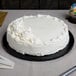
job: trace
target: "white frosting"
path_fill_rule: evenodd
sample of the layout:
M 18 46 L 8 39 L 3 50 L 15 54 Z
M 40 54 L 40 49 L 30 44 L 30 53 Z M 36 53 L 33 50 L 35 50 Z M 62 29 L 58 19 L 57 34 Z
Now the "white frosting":
M 36 16 L 25 16 L 17 19 L 10 23 L 7 29 L 7 40 L 10 46 L 18 52 L 22 53 L 23 54 L 27 54 L 41 56 L 55 53 L 62 49 L 67 45 L 69 40 L 68 29 L 67 25 L 64 23 L 65 22 L 55 17 L 53 17 L 49 15 L 38 15 Z

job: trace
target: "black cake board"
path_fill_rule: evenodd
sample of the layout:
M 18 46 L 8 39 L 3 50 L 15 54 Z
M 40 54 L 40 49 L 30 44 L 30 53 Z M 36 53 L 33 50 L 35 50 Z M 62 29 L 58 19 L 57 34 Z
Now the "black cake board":
M 70 37 L 69 42 L 67 45 L 64 49 L 60 50 L 57 52 L 56 53 L 43 56 L 37 56 L 26 54 L 24 54 L 24 55 L 18 52 L 15 51 L 17 50 L 15 50 L 9 46 L 9 43 L 8 45 L 6 34 L 8 33 L 5 33 L 2 39 L 2 45 L 6 52 L 7 52 L 13 56 L 20 59 L 32 61 L 46 61 L 55 59 L 59 58 L 63 56 L 69 52 L 70 52 L 71 48 L 72 49 L 74 42 L 74 38 L 71 32 L 69 30 L 69 39 Z M 51 50 L 52 50 L 52 49 L 51 48 Z

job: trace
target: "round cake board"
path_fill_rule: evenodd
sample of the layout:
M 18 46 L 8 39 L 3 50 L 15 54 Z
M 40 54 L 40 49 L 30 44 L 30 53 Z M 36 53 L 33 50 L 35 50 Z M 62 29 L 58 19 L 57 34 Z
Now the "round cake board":
M 56 59 L 61 57 L 68 53 L 72 48 L 74 43 L 74 38 L 71 32 L 69 30 L 69 42 L 65 48 L 61 50 L 60 50 L 57 52 L 56 53 L 43 56 L 35 56 L 27 54 L 24 54 L 24 55 L 18 52 L 15 51 L 17 50 L 15 50 L 8 45 L 10 44 L 8 44 L 6 35 L 7 33 L 4 34 L 2 41 L 2 45 L 6 52 L 7 52 L 13 56 L 20 59 L 32 61 L 46 61 Z M 51 50 L 52 50 L 52 49 L 51 48 Z

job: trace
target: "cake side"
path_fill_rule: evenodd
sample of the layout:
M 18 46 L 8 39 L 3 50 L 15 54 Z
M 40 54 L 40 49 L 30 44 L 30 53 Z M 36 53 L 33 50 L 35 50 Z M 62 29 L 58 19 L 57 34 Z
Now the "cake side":
M 10 23 L 7 29 L 7 40 L 9 45 L 18 52 L 22 53 L 23 54 L 27 54 L 41 56 L 55 53 L 62 49 L 68 44 L 69 40 L 68 26 L 61 20 L 55 17 L 53 17 L 49 15 L 38 15 L 36 16 L 25 16 L 17 19 Z

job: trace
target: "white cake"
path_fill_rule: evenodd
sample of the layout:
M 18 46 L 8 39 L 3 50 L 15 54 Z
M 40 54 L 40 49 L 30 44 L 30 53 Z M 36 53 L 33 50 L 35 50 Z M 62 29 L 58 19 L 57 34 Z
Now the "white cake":
M 7 32 L 7 40 L 10 47 L 14 49 L 18 52 L 24 54 L 34 55 L 38 56 L 42 56 L 46 55 L 53 54 L 64 48 L 65 48 L 69 41 L 69 39 L 68 26 L 64 23 L 65 22 L 55 17 L 53 17 L 49 15 L 37 15 L 35 16 L 24 16 L 15 20 L 8 25 Z

